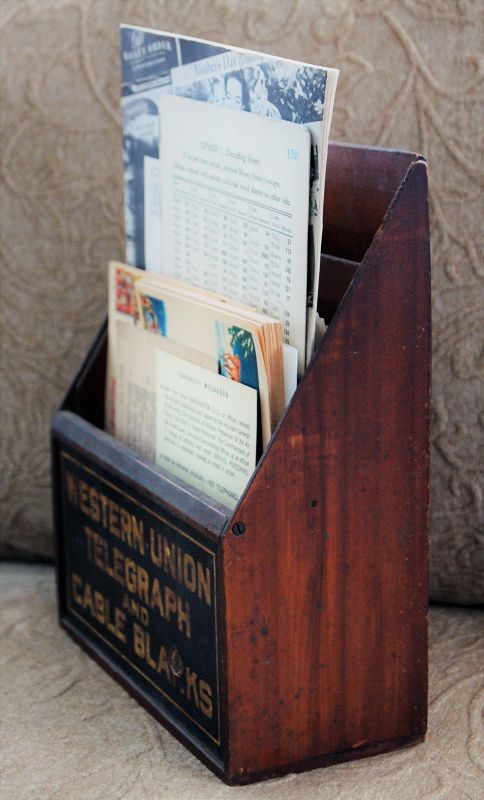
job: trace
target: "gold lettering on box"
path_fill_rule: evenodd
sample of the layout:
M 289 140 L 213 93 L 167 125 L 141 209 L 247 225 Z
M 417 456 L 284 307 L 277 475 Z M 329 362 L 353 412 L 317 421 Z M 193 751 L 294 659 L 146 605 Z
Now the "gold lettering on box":
M 217 655 L 215 554 L 209 547 L 150 507 L 95 468 L 81 462 L 80 457 L 62 452 L 65 524 L 70 533 L 66 540 L 67 594 L 69 611 L 107 653 L 132 672 L 135 681 L 143 681 L 172 705 L 175 714 L 191 723 L 216 744 L 220 745 L 220 720 Z

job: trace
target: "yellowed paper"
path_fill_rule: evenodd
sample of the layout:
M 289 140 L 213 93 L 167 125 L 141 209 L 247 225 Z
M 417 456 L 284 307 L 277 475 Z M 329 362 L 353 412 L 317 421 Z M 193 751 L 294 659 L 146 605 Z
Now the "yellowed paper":
M 199 365 L 209 372 L 217 372 L 217 360 L 213 358 L 138 327 L 130 326 L 119 320 L 115 324 L 116 338 L 116 404 L 115 433 L 116 437 L 151 461 L 155 461 L 156 376 L 156 352 L 163 351 L 174 354 L 188 363 L 191 361 Z
M 257 390 L 226 378 L 160 350 L 156 354 L 156 463 L 229 508 L 234 508 L 255 467 L 257 431 Z

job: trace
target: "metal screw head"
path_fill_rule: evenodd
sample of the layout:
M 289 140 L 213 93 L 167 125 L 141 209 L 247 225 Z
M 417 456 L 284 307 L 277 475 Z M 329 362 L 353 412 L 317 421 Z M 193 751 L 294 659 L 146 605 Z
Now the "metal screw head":
M 232 527 L 232 531 L 235 536 L 240 536 L 244 534 L 245 530 L 245 525 L 244 523 L 239 521 L 239 522 L 234 523 Z

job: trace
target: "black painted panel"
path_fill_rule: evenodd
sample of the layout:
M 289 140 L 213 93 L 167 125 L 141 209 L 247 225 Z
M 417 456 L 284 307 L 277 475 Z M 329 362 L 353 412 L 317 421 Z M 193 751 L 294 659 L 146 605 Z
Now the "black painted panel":
M 215 755 L 221 753 L 220 706 L 217 630 L 216 626 L 218 597 L 216 551 L 209 539 L 179 520 L 105 468 L 71 447 L 61 444 L 59 452 L 62 512 L 60 518 L 65 565 L 61 595 L 65 598 L 64 617 L 149 698 L 158 711 Z

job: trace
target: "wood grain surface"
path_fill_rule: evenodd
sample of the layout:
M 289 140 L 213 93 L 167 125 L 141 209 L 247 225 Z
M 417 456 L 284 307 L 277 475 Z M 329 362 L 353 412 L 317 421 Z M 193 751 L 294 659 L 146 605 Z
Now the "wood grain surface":
M 365 165 L 380 158 L 377 175 L 399 174 L 404 180 L 368 250 L 291 405 L 233 518 L 245 524 L 245 534 L 236 537 L 229 525 L 223 543 L 223 572 L 226 609 L 228 720 L 228 775 L 235 783 L 379 751 L 420 739 L 426 730 L 427 667 L 427 540 L 429 432 L 430 306 L 426 166 L 421 159 L 402 154 L 353 151 L 332 149 L 343 183 L 358 174 L 357 185 L 364 184 Z M 347 249 L 337 255 L 358 256 L 372 238 L 383 191 L 371 209 L 373 196 L 357 191 L 342 217 L 360 221 L 348 225 Z M 328 184 L 340 210 L 344 197 L 336 184 Z M 331 239 L 343 248 L 344 236 L 335 232 Z M 359 234 L 351 241 L 352 226 Z

